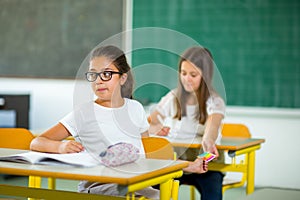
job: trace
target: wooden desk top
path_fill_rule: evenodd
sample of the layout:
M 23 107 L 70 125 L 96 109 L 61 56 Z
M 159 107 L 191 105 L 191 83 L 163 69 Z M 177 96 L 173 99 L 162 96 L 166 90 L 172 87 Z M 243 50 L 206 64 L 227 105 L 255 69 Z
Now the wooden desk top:
M 234 151 L 257 145 L 261 145 L 260 144 L 265 142 L 265 139 L 249 138 L 237 138 L 223 137 L 219 145 L 217 145 L 217 148 L 221 150 L 234 150 Z M 197 148 L 201 148 L 201 137 L 189 138 L 174 138 L 164 137 L 167 139 L 171 142 L 173 146 L 180 147 Z
M 24 164 L 11 162 L 6 162 L 0 161 L 0 173 L 6 174 L 23 175 L 27 176 L 30 175 L 37 176 L 58 178 L 74 180 L 85 180 L 97 182 L 110 183 L 115 183 L 123 185 L 128 185 L 142 181 L 154 177 L 160 176 L 169 173 L 173 172 L 178 171 L 188 166 L 188 162 L 177 161 L 171 160 L 167 160 L 147 159 L 141 158 L 133 163 L 128 164 L 112 168 L 107 167 L 100 165 L 93 167 L 87 167 L 83 168 L 70 166 L 53 166 Z M 0 148 L 0 155 L 8 155 L 26 152 L 25 150 L 21 150 Z

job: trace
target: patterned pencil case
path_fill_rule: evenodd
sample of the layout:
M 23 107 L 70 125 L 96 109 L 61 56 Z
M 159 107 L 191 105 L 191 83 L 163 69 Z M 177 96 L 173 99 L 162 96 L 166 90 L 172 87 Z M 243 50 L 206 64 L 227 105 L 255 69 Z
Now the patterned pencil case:
M 110 166 L 114 167 L 129 163 L 131 163 L 135 161 L 139 158 L 139 149 L 133 145 L 129 143 L 125 143 L 121 142 L 110 146 L 104 151 L 100 153 L 100 157 L 102 162 L 105 166 Z

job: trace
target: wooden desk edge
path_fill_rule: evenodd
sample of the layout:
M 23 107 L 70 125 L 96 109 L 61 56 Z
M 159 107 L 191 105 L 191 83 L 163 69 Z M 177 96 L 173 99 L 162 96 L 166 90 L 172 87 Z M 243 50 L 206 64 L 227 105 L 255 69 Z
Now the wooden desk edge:
M 254 146 L 259 145 L 260 145 L 260 144 L 265 142 L 265 139 L 259 139 L 253 138 L 255 139 L 256 139 L 256 140 L 248 142 L 248 143 L 235 146 L 218 145 L 216 145 L 217 149 L 224 150 L 232 150 L 234 151 L 243 149 Z
M 145 179 L 148 179 L 160 176 L 160 174 L 166 174 L 182 170 L 182 169 L 187 167 L 189 165 L 187 161 L 181 161 L 183 162 L 176 164 L 178 165 L 173 166 L 170 168 L 163 168 L 159 170 L 153 172 L 149 172 L 141 176 L 136 177 L 129 179 L 126 185 L 128 185 L 136 183 Z
M 55 172 L 55 174 L 48 174 L 50 173 L 45 171 L 39 170 L 32 170 L 24 169 L 12 168 L 0 166 L 0 172 L 4 174 L 20 175 L 25 176 L 33 176 L 50 177 L 71 180 L 85 180 L 99 182 L 111 183 L 115 183 L 123 185 L 128 185 L 136 183 L 143 180 L 148 179 L 152 177 L 156 177 L 161 175 L 181 170 L 186 167 L 188 166 L 188 162 L 182 162 L 177 164 L 177 165 L 169 167 L 170 168 L 162 168 L 158 170 L 148 172 L 144 174 L 141 174 L 131 178 L 115 178 L 107 176 L 103 176 L 102 175 L 100 179 L 99 176 L 95 175 L 95 176 L 91 175 L 79 174 L 68 174 L 60 172 Z
M 238 150 L 246 148 L 250 146 L 260 145 L 260 144 L 265 142 L 265 139 L 262 139 L 252 138 L 257 140 L 253 141 L 251 141 L 246 144 L 239 145 L 235 146 L 225 145 L 216 145 L 217 149 L 222 150 Z M 200 144 L 190 144 L 184 143 L 172 142 L 172 145 L 175 147 L 195 148 L 199 148 L 199 149 L 203 146 L 199 143 Z

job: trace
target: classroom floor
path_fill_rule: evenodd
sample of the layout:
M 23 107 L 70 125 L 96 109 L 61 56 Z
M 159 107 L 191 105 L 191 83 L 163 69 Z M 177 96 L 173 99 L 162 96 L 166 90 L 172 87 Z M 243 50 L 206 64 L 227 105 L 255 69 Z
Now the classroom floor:
M 236 188 L 232 189 L 228 189 L 223 196 L 223 200 L 266 200 L 270 199 L 275 200 L 280 200 L 284 199 L 289 200 L 298 200 L 300 195 L 300 190 L 294 190 L 274 188 L 257 188 L 255 192 L 251 196 L 246 196 L 245 188 Z M 14 185 L 23 186 L 27 186 L 28 182 L 28 177 L 7 177 L 0 174 L 0 184 L 9 182 L 9 184 Z M 59 179 L 56 182 L 56 186 L 62 190 L 77 191 L 77 187 L 78 181 L 63 180 Z M 189 199 L 189 187 L 185 185 L 181 185 L 179 192 L 179 200 L 185 200 Z M 47 179 L 43 178 L 42 181 L 42 187 L 47 189 Z M 9 197 L 0 194 L 0 200 L 9 199 Z M 24 200 L 28 198 L 26 198 L 15 197 L 12 199 Z M 196 191 L 196 199 L 200 199 L 200 194 Z

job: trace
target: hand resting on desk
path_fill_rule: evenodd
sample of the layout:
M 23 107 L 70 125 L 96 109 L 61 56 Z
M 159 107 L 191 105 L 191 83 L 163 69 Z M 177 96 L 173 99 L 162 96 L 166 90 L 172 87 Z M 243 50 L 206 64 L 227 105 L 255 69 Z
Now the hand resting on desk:
M 59 145 L 59 153 L 76 153 L 84 151 L 84 148 L 82 144 L 76 141 L 70 140 L 63 142 Z

